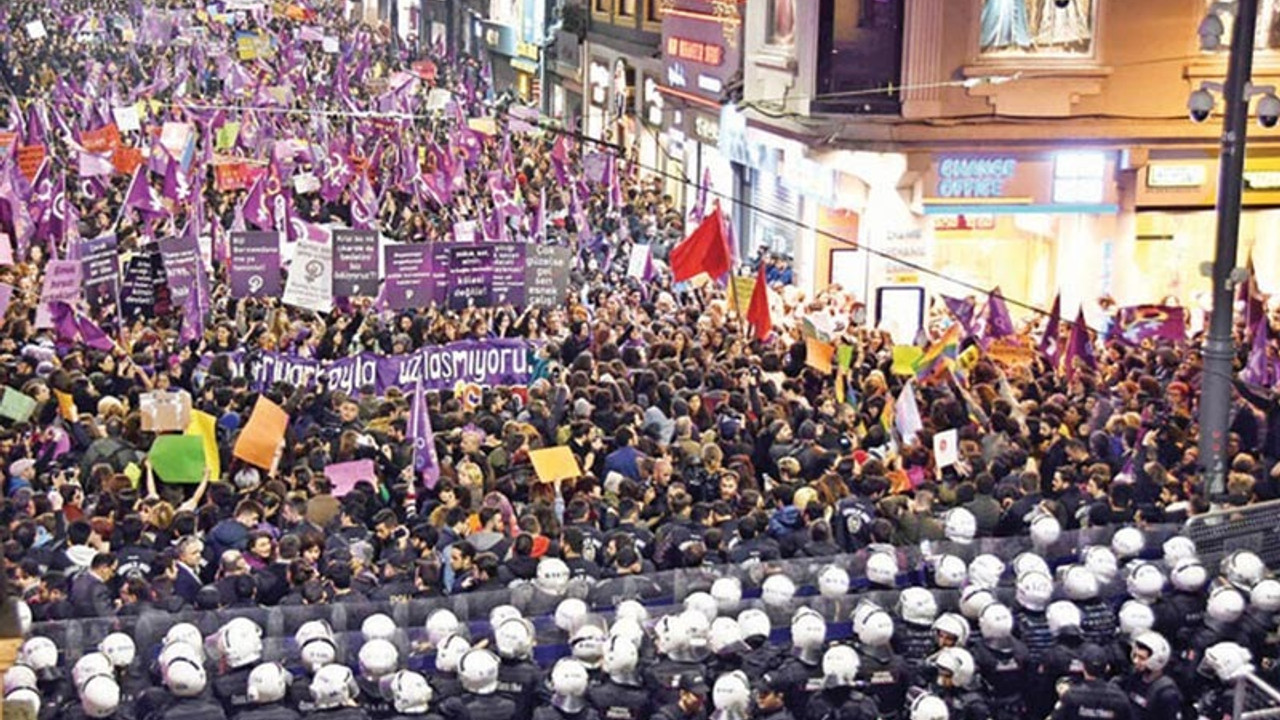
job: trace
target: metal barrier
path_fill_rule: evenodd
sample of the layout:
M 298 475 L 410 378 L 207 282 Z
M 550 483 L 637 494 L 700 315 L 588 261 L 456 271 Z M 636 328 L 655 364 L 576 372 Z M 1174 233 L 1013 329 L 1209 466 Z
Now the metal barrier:
M 1186 522 L 1182 533 L 1195 542 L 1200 559 L 1212 572 L 1224 556 L 1238 550 L 1247 550 L 1258 554 L 1271 569 L 1280 566 L 1280 499 L 1236 508 L 1227 508 L 1192 517 Z
M 1280 718 L 1280 691 L 1251 672 L 1236 679 L 1233 697 L 1233 711 L 1231 717 L 1235 720 L 1263 720 L 1269 718 Z

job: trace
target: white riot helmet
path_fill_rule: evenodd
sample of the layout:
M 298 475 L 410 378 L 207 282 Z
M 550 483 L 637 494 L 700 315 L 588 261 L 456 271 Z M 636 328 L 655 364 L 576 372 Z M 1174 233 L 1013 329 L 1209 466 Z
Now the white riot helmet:
M 960 597 L 960 608 L 962 616 L 971 620 L 977 620 L 988 606 L 997 602 L 993 593 L 985 587 L 971 585 L 963 590 Z
M 585 695 L 589 682 L 589 675 L 587 667 L 582 663 L 572 658 L 563 658 L 553 666 L 550 677 L 550 685 L 555 694 L 563 697 L 580 698 Z
M 458 672 L 459 664 L 463 656 L 472 650 L 471 645 L 465 638 L 458 634 L 451 634 L 444 638 L 437 650 L 435 661 L 436 671 L 450 673 Z
M 889 614 L 882 610 L 876 610 L 867 614 L 859 623 L 855 622 L 855 630 L 860 644 L 869 647 L 879 647 L 888 645 L 892 638 L 894 629 L 893 621 Z
M 1082 565 L 1073 565 L 1064 569 L 1062 575 L 1062 584 L 1067 598 L 1074 601 L 1085 601 L 1095 599 L 1099 593 L 1099 577 Z
M 199 652 L 202 661 L 204 657 L 204 639 L 198 628 L 190 623 L 180 623 L 171 627 L 166 633 L 161 646 L 167 646 L 177 642 L 185 643 Z
M 1118 613 L 1118 622 L 1121 633 L 1129 637 L 1134 637 L 1154 627 L 1155 618 L 1152 608 L 1148 605 L 1136 600 L 1130 600 L 1123 603 Z
M 768 638 L 772 631 L 772 624 L 768 615 L 762 610 L 755 608 L 750 608 L 741 612 L 738 617 L 738 624 L 744 638 L 761 637 Z
M 262 629 L 249 618 L 239 617 L 227 622 L 218 632 L 215 644 L 219 655 L 230 669 L 239 669 L 261 661 L 263 652 Z
M 1162 547 L 1164 564 L 1171 569 L 1180 560 L 1197 557 L 1197 549 L 1193 540 L 1184 536 L 1176 535 L 1165 541 Z
M 5 672 L 4 679 L 4 691 L 7 696 L 16 690 L 23 688 L 38 689 L 38 679 L 34 670 L 25 665 L 14 665 Z
M 451 610 L 440 608 L 431 612 L 428 616 L 425 625 L 427 640 L 433 647 L 437 647 L 446 636 L 457 633 L 461 630 L 462 624 Z
M 935 584 L 940 588 L 953 589 L 963 587 L 967 579 L 967 565 L 960 557 L 953 555 L 944 555 L 938 558 L 935 567 Z
M 1042 556 L 1034 552 L 1027 551 L 1018 554 L 1014 559 L 1011 565 L 1015 578 L 1020 578 L 1030 572 L 1038 572 L 1046 576 L 1050 576 L 1052 574 L 1049 566 Z
M 163 648 L 158 657 L 157 664 L 162 675 L 169 666 L 174 664 L 181 660 L 203 667 L 203 659 L 199 651 L 182 642 L 175 642 Z
M 359 668 L 362 676 L 370 680 L 377 680 L 396 671 L 399 663 L 398 651 L 392 643 L 386 640 L 375 639 L 364 643 L 358 653 Z
M 1254 552 L 1241 550 L 1233 552 L 1222 560 L 1220 567 L 1220 573 L 1230 584 L 1243 591 L 1248 591 L 1265 577 L 1266 567 L 1262 560 Z
M 638 649 L 642 646 L 645 638 L 645 630 L 635 618 L 626 617 L 615 618 L 614 622 L 610 627 L 608 632 L 610 640 L 621 638 L 632 644 Z
M 1028 572 L 1018 578 L 1016 585 L 1016 599 L 1019 605 L 1029 610 L 1040 611 L 1045 609 L 1052 597 L 1053 591 L 1053 583 L 1049 575 L 1038 572 Z
M 960 647 L 946 647 L 931 657 L 931 665 L 938 670 L 940 678 L 949 678 L 953 686 L 960 688 L 968 688 L 972 683 L 976 673 L 976 666 L 972 656 L 968 651 Z
M 1126 586 L 1129 593 L 1133 598 L 1149 603 L 1155 602 L 1162 595 L 1165 584 L 1165 576 L 1157 566 L 1151 563 L 1139 561 L 1129 569 L 1126 579 Z
M 1158 632 L 1147 630 L 1134 637 L 1133 642 L 1134 648 L 1148 650 L 1149 656 L 1145 662 L 1146 669 L 1155 672 L 1161 671 L 1167 666 L 1172 654 L 1172 648 L 1166 638 Z
M 1224 683 L 1230 683 L 1243 675 L 1253 671 L 1251 654 L 1249 650 L 1235 642 L 1221 642 L 1207 648 L 1198 670 L 1203 675 L 1215 677 Z
M 178 657 L 164 667 L 163 674 L 163 681 L 165 686 L 174 697 L 185 698 L 196 697 L 204 691 L 207 684 L 207 677 L 203 665 L 186 657 Z
M 107 718 L 114 714 L 119 707 L 121 698 L 120 686 L 112 675 L 95 675 L 87 680 L 85 684 L 80 688 L 80 702 L 85 715 L 90 718 Z
M 971 630 L 968 620 L 959 614 L 953 613 L 944 613 L 933 623 L 933 629 L 937 634 L 948 636 L 954 639 L 955 646 L 966 646 Z
M 1243 595 L 1233 587 L 1227 586 L 1217 586 L 1209 594 L 1206 606 L 1206 613 L 1207 617 L 1220 623 L 1232 623 L 1236 621 L 1243 615 L 1246 605 Z
M 743 648 L 745 641 L 741 627 L 735 619 L 727 617 L 718 617 L 711 624 L 708 636 L 708 646 L 712 653 L 719 655 L 728 652 Z
M 1197 558 L 1190 557 L 1176 560 L 1170 573 L 1170 582 L 1176 590 L 1187 593 L 1196 593 L 1203 589 L 1208 581 L 1207 570 Z
M 619 603 L 615 611 L 615 620 L 632 619 L 641 625 L 647 622 L 650 617 L 648 610 L 638 601 L 629 599 Z
M 458 675 L 460 682 L 465 690 L 480 695 L 491 695 L 497 690 L 500 661 L 498 657 L 488 650 L 480 649 L 475 649 L 466 653 L 458 664 Z
M 665 615 L 657 621 L 654 627 L 654 640 L 655 646 L 659 653 L 670 656 L 672 654 L 688 648 L 688 636 L 682 618 L 677 615 Z
M 742 599 L 742 588 L 741 581 L 735 577 L 722 577 L 714 581 L 710 589 L 710 595 L 715 599 L 719 613 L 728 613 L 736 611 Z
M 703 592 L 694 592 L 685 598 L 683 605 L 685 611 L 693 611 L 703 615 L 708 625 L 715 620 L 719 613 L 719 607 L 717 601 L 709 593 Z
M 830 648 L 824 653 L 822 661 L 822 670 L 826 687 L 849 687 L 855 685 L 860 667 L 860 660 L 856 651 L 851 647 L 843 645 L 838 645 Z
M 100 675 L 112 676 L 114 670 L 110 661 L 104 654 L 95 652 L 84 655 L 76 662 L 72 669 L 71 676 L 74 687 L 79 690 L 88 679 Z
M 639 663 L 639 651 L 635 644 L 620 638 L 613 638 L 606 647 L 602 668 L 606 674 L 612 677 L 628 676 L 634 673 Z
M 794 582 L 787 575 L 776 574 L 766 577 L 761 587 L 761 599 L 767 606 L 776 607 L 781 607 L 789 604 L 795 595 L 796 589 Z
M 813 613 L 803 613 L 796 616 L 791 625 L 791 631 L 793 646 L 804 651 L 813 651 L 822 647 L 826 640 L 826 624 L 822 617 Z
M 490 627 L 495 629 L 501 626 L 507 619 L 519 619 L 523 618 L 521 611 L 513 605 L 507 604 L 497 606 L 490 611 L 489 616 Z
M 24 665 L 37 672 L 53 669 L 57 666 L 59 650 L 57 646 L 51 639 L 41 636 L 37 636 L 28 639 L 22 644 L 17 657 L 18 664 Z
M 19 625 L 20 635 L 24 637 L 28 635 L 34 620 L 32 611 L 29 605 L 24 601 L 19 600 L 16 604 L 16 612 Z
M 977 532 L 977 522 L 972 512 L 964 508 L 954 508 L 946 513 L 944 529 L 945 535 L 948 540 L 962 545 L 968 545 L 972 543 Z
M 1249 599 L 1250 606 L 1264 613 L 1275 613 L 1280 610 L 1280 581 L 1268 578 L 1260 581 L 1254 585 L 1250 592 Z
M 1108 548 L 1104 546 L 1089 546 L 1082 553 L 1082 564 L 1096 577 L 1098 584 L 1103 585 L 1110 583 L 1115 577 L 1118 572 L 1118 564 L 1115 554 Z
M 910 624 L 927 627 L 936 619 L 938 611 L 937 601 L 929 590 L 918 587 L 908 587 L 901 592 L 898 599 L 898 613 L 902 620 Z
M 681 623 L 688 638 L 687 643 L 689 647 L 698 650 L 706 648 L 710 629 L 710 622 L 704 614 L 695 610 L 687 610 L 681 613 Z
M 569 635 L 573 633 L 582 623 L 589 613 L 589 608 L 583 600 L 576 598 L 566 598 L 557 605 L 554 616 L 555 626 Z
M 567 588 L 571 576 L 569 567 L 561 559 L 550 557 L 543 557 L 538 564 L 534 582 L 536 587 L 544 593 L 557 596 L 563 595 Z
M 603 660 L 607 640 L 607 636 L 603 628 L 591 623 L 585 623 L 575 630 L 570 639 L 570 647 L 573 658 L 593 669 L 598 668 Z M 706 640 L 705 633 L 701 639 L 704 647 Z M 698 613 L 692 613 L 701 619 L 706 622 Z
M 318 669 L 309 686 L 316 709 L 325 710 L 343 707 L 354 701 L 359 692 L 359 687 L 351 670 L 343 665 L 331 664 Z
M 734 716 L 744 715 L 749 712 L 751 703 L 751 694 L 749 680 L 742 671 L 734 671 L 721 675 L 716 681 L 712 689 L 712 701 L 715 708 Z
M 892 553 L 879 551 L 871 553 L 866 562 L 865 574 L 868 580 L 875 585 L 892 588 L 896 585 L 896 580 L 899 568 L 897 557 Z
M 850 577 L 847 571 L 836 565 L 832 564 L 824 567 L 818 575 L 817 582 L 820 595 L 826 598 L 839 598 L 848 593 L 850 585 Z
M 385 694 L 389 695 L 396 712 L 403 714 L 424 714 L 428 712 L 433 696 L 432 688 L 424 676 L 416 672 L 408 671 L 399 671 L 384 681 Z
M 1072 601 L 1060 600 L 1049 605 L 1046 611 L 1046 618 L 1051 634 L 1056 638 L 1065 633 L 1079 633 L 1082 623 L 1082 617 L 1079 609 Z
M 1146 539 L 1141 530 L 1135 527 L 1125 526 L 1116 530 L 1112 537 L 1110 545 L 1115 556 L 1120 560 L 1127 560 L 1139 556 L 1145 548 Z
M 534 646 L 534 631 L 532 625 L 522 617 L 507 618 L 494 629 L 495 649 L 500 657 L 506 659 L 526 659 L 530 657 Z
M 38 717 L 42 702 L 40 693 L 36 690 L 28 688 L 18 688 L 4 697 L 4 704 L 9 712 L 13 713 L 21 709 L 26 709 L 28 713 L 26 717 L 34 718 Z
M 1011 610 L 1005 605 L 997 603 L 988 606 L 981 614 L 979 620 L 979 628 L 983 639 L 997 641 L 1006 640 L 1012 636 L 1014 620 Z
M 1005 570 L 1005 563 L 993 554 L 983 554 L 978 556 L 970 563 L 968 575 L 970 584 L 976 586 L 991 589 L 997 586 Z
M 921 694 L 912 701 L 910 712 L 910 720 L 949 720 L 949 710 L 945 701 L 933 694 Z
M 366 642 L 373 640 L 383 640 L 390 641 L 394 639 L 397 630 L 397 626 L 392 618 L 384 614 L 379 613 L 370 616 L 361 623 L 361 631 L 363 638 Z
M 107 635 L 99 644 L 97 649 L 106 656 L 115 668 L 125 668 L 131 666 L 136 658 L 136 644 L 128 634 L 118 632 Z
M 255 667 L 249 674 L 247 682 L 247 698 L 251 704 L 268 704 L 282 701 L 286 696 L 288 690 L 293 681 L 293 675 L 279 663 L 263 663 Z
M 304 623 L 295 634 L 295 641 L 299 648 L 299 653 L 301 661 L 308 673 L 313 674 L 322 667 L 334 662 L 337 656 L 337 647 L 332 630 L 326 622 L 319 620 L 313 620 Z
M 1048 549 L 1061 538 L 1062 528 L 1057 518 L 1051 514 L 1045 513 L 1039 513 L 1031 521 L 1029 527 L 1029 533 L 1031 541 L 1034 547 L 1042 551 Z

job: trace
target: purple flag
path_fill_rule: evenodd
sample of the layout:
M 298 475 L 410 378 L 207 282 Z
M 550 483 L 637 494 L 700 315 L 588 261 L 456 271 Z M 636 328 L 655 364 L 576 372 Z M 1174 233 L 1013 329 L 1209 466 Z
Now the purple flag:
M 352 224 L 356 229 L 367 230 L 372 230 L 376 228 L 377 216 L 377 200 L 367 174 L 362 172 L 358 176 L 352 196 L 351 206 Z
M 1096 370 L 1097 364 L 1082 309 L 1080 309 L 1076 319 L 1072 326 L 1067 348 L 1063 354 L 1063 371 L 1068 380 L 1074 377 L 1077 359 L 1086 366 Z
M 124 206 L 125 209 L 134 208 L 146 219 L 166 215 L 166 210 L 160 196 L 151 186 L 146 177 L 147 169 L 140 166 L 135 173 L 128 190 Z
M 10 305 L 14 288 L 12 285 L 4 284 L 0 284 L 0 318 L 4 317 Z
M 948 310 L 960 324 L 966 335 L 972 335 L 975 310 L 975 302 L 970 296 L 963 299 L 942 295 L 943 300 Z
M 1245 382 L 1266 387 L 1270 387 L 1280 379 L 1277 366 L 1280 362 L 1270 359 L 1268 350 L 1269 342 L 1269 328 L 1265 316 L 1259 316 L 1251 328 L 1252 334 L 1251 346 L 1246 366 L 1240 373 L 1240 378 Z
M 327 202 L 334 202 L 341 196 L 342 192 L 354 178 L 356 172 L 347 158 L 347 149 L 336 143 L 329 146 L 321 179 L 321 196 Z
M 695 225 L 701 222 L 705 213 L 708 189 L 711 183 L 711 176 L 710 167 L 704 168 L 703 179 L 697 189 L 694 206 L 690 209 L 690 221 L 691 225 Z
M 1038 350 L 1049 362 L 1052 367 L 1057 367 L 1061 350 L 1060 345 L 1060 325 L 1061 321 L 1060 314 L 1061 297 L 1059 293 L 1055 298 L 1051 311 L 1051 315 L 1041 340 Z
M 427 490 L 434 489 L 439 479 L 440 471 L 434 443 L 434 436 L 423 387 L 423 374 L 419 373 L 414 392 L 411 414 L 409 420 L 409 435 L 414 445 L 413 463 L 415 472 L 423 481 Z
M 987 314 L 984 339 L 989 340 L 1009 336 L 1015 333 L 1014 326 L 1003 297 L 998 286 L 990 294 L 987 309 Z
M 102 350 L 110 350 L 114 348 L 114 343 L 98 325 L 87 318 L 77 314 L 71 306 L 64 302 L 56 301 L 50 304 L 50 312 L 58 342 L 72 345 L 80 343 L 92 348 Z
M 1115 325 L 1118 337 L 1124 342 L 1135 345 L 1149 339 L 1165 339 L 1177 342 L 1186 341 L 1186 312 L 1184 308 L 1171 306 L 1147 305 L 1124 307 L 1119 311 Z
M 270 208 L 266 199 L 266 175 L 262 175 L 254 182 L 245 198 L 243 205 L 243 211 L 245 220 L 262 230 L 273 230 L 273 223 Z
M 8 168 L 0 168 L 0 226 L 12 227 L 16 249 L 20 258 L 25 260 L 28 246 L 36 231 L 36 226 L 31 216 L 29 206 L 19 188 L 20 184 L 15 176 L 20 176 L 15 163 Z
M 187 173 L 183 172 L 180 161 L 171 159 L 166 169 L 162 191 L 163 197 L 175 211 L 180 208 L 185 207 L 187 202 L 191 199 L 193 190 Z

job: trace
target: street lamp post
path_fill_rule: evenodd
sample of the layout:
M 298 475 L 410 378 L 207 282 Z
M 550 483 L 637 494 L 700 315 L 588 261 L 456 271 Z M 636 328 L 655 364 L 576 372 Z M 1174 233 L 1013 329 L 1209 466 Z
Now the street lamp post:
M 1203 374 L 1199 413 L 1200 434 L 1199 449 L 1205 492 L 1210 498 L 1225 493 L 1226 465 L 1226 446 L 1233 389 L 1231 382 L 1235 352 L 1233 333 L 1233 272 L 1236 268 L 1245 154 L 1255 33 L 1259 0 L 1236 0 L 1228 72 L 1223 92 L 1226 109 L 1221 142 L 1216 244 L 1212 272 L 1212 308 L 1208 334 L 1203 347 Z

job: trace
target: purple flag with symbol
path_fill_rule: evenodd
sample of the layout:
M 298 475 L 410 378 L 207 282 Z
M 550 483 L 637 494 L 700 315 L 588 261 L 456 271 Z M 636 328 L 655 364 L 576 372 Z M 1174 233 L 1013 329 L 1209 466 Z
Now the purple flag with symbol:
M 1004 299 L 998 287 L 990 293 L 987 309 L 987 314 L 984 339 L 989 340 L 1009 336 L 1015 333 L 1014 327 Z
M 422 478 L 426 488 L 430 490 L 434 488 L 439 480 L 440 470 L 435 448 L 433 431 L 423 387 L 423 374 L 419 373 L 415 388 L 408 430 L 414 447 L 413 462 L 415 474 Z
M 132 208 L 137 210 L 145 219 L 160 217 L 167 214 L 160 195 L 151 186 L 146 177 L 147 169 L 139 166 L 131 182 L 124 205 L 126 209 Z

